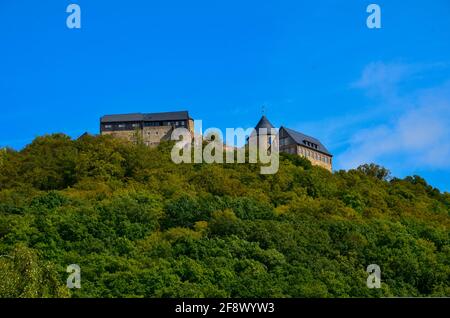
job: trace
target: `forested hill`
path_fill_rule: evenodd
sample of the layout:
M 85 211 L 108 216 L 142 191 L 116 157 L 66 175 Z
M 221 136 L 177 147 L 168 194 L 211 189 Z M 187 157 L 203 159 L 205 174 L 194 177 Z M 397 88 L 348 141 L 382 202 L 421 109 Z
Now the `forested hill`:
M 434 189 L 418 176 L 403 179 L 389 178 L 386 169 L 373 165 L 366 165 L 354 170 L 330 173 L 296 156 L 281 155 L 279 173 L 272 175 L 260 175 L 258 166 L 253 164 L 173 164 L 170 159 L 171 144 L 165 143 L 154 149 L 104 137 L 85 136 L 76 141 L 60 134 L 37 138 L 22 151 L 5 150 L 0 152 L 0 297 L 319 297 L 450 296 L 450 195 Z M 81 268 L 81 289 L 66 289 L 68 264 L 78 264 Z M 382 284 L 380 289 L 368 289 L 366 267 L 370 264 L 380 265 Z

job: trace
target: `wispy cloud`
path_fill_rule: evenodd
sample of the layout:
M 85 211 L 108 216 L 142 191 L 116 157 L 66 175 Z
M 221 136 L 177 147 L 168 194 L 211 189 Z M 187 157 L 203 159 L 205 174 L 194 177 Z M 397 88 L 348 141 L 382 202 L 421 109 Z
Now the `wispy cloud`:
M 384 110 L 394 109 L 401 105 L 401 111 L 394 116 L 387 115 L 385 121 L 374 125 L 369 119 L 367 124 L 371 126 L 355 130 L 348 137 L 348 143 L 344 151 L 337 155 L 336 163 L 339 168 L 353 168 L 361 164 L 369 162 L 376 162 L 388 165 L 402 171 L 406 169 L 413 170 L 418 167 L 450 170 L 450 110 L 450 80 L 441 84 L 427 89 L 411 89 L 406 92 L 400 92 L 399 85 L 408 80 L 413 76 L 421 76 L 429 70 L 444 64 L 425 65 L 389 64 L 377 62 L 370 64 L 364 69 L 360 78 L 351 85 L 356 88 L 362 89 L 369 94 L 382 97 Z
M 417 79 L 422 79 L 424 74 L 429 71 L 438 70 L 448 67 L 447 63 L 415 63 L 393 62 L 387 63 L 379 61 L 375 62 L 372 62 L 365 66 L 359 79 L 350 84 L 350 87 L 354 88 L 363 89 L 368 95 L 380 97 L 387 99 L 392 103 L 399 94 L 399 86 L 406 81 L 410 82 Z
M 417 66 L 401 63 L 391 63 L 387 64 L 382 62 L 372 62 L 365 67 L 360 78 L 349 85 L 354 88 L 364 89 L 369 94 L 375 96 L 379 96 L 392 99 L 396 96 L 398 84 L 407 77 L 412 75 L 418 71 L 419 67 Z
M 369 162 L 382 162 L 387 163 L 391 166 L 407 168 L 425 167 L 450 169 L 450 128 L 450 103 L 448 99 L 443 99 L 439 103 L 427 102 L 415 108 L 405 112 L 394 121 L 369 128 L 356 131 L 351 137 L 347 149 L 337 157 L 337 164 L 343 168 L 353 168 L 361 164 Z

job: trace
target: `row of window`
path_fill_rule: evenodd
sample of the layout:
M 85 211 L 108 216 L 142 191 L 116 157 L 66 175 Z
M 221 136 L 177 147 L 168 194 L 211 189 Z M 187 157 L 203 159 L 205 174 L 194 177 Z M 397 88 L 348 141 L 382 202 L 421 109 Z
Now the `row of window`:
M 310 142 L 306 140 L 303 141 L 303 142 L 306 146 L 316 149 L 318 149 L 318 145 Z M 288 138 L 281 138 L 279 142 L 280 142 L 280 146 L 283 146 L 288 145 Z
M 303 143 L 308 146 L 315 149 L 318 149 L 318 145 L 314 143 L 312 143 L 306 140 L 303 140 Z
M 285 152 L 292 154 L 296 154 L 319 161 L 321 161 L 327 164 L 331 164 L 331 158 L 329 158 L 329 157 L 313 151 L 300 147 L 298 151 L 298 153 L 297 152 L 295 147 L 290 147 L 284 150 L 287 151 Z
M 299 150 L 299 154 L 316 160 L 321 161 L 327 164 L 331 164 L 331 158 L 329 158 L 329 157 L 313 151 L 300 147 Z
M 165 124 L 163 125 L 170 126 L 186 126 L 186 122 L 184 121 L 168 121 L 163 123 Z
M 141 124 L 137 122 L 133 123 L 119 123 L 103 124 L 103 128 L 106 130 L 125 130 L 136 129 L 141 127 Z M 156 121 L 154 122 L 144 122 L 144 126 L 146 127 L 153 126 L 168 126 L 185 127 L 186 125 L 186 121 Z
M 152 122 L 146 122 L 145 121 L 144 126 L 186 126 L 186 121 L 156 121 Z
M 106 130 L 127 130 L 139 128 L 141 126 L 137 123 L 119 123 L 115 124 L 104 124 L 103 127 Z

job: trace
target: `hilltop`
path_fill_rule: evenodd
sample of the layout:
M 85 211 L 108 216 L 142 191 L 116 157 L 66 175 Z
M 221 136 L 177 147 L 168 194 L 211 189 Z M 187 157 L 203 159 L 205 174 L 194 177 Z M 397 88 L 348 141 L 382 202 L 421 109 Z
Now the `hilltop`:
M 422 177 L 390 178 L 388 169 L 371 164 L 347 171 L 330 172 L 296 155 L 281 154 L 279 172 L 273 175 L 260 175 L 257 164 L 173 164 L 170 159 L 171 143 L 163 142 L 154 149 L 105 136 L 85 136 L 75 141 L 61 133 L 37 138 L 21 151 L 7 150 L 0 153 L 0 282 L 0 297 L 369 297 L 392 296 L 450 296 L 450 194 L 432 188 Z M 66 266 L 77 263 L 81 268 L 81 289 L 68 290 L 65 286 L 67 277 Z M 366 266 L 377 263 L 381 269 L 382 285 L 380 289 L 368 289 Z

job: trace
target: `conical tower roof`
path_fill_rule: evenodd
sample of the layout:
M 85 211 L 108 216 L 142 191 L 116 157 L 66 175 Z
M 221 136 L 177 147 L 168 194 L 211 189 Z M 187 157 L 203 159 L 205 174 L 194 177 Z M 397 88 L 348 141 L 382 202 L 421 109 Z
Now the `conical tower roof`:
M 263 115 L 257 124 L 255 128 L 256 131 L 258 132 L 260 128 L 264 128 L 269 129 L 274 128 L 274 127 L 270 122 L 265 115 Z

